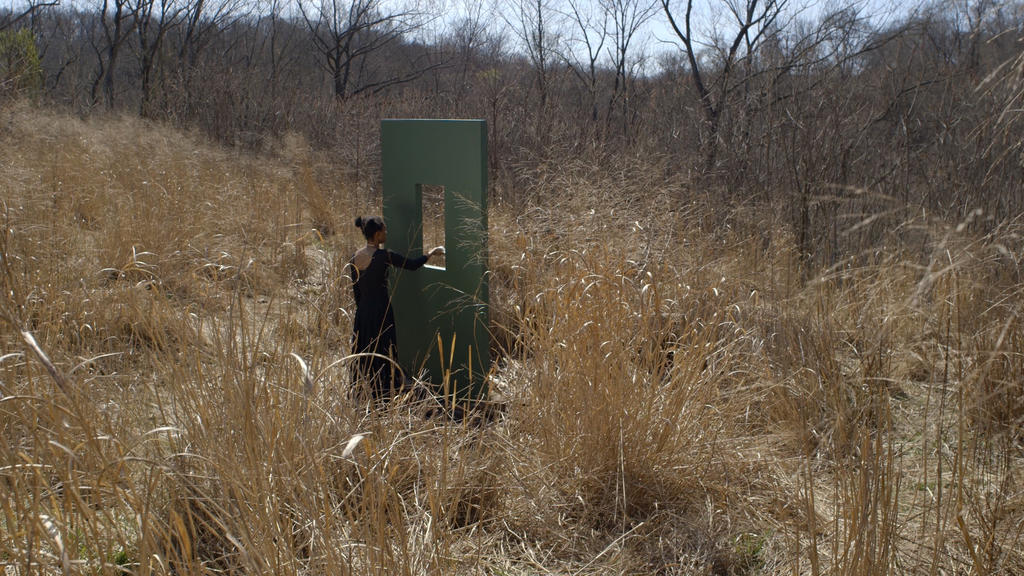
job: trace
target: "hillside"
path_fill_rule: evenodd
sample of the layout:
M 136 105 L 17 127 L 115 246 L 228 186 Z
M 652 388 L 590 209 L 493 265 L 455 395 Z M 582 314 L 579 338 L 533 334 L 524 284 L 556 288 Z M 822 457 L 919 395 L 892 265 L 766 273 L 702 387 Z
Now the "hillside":
M 491 321 L 495 339 L 492 390 L 506 408 L 489 424 L 432 417 L 409 399 L 376 412 L 352 398 L 347 362 L 352 301 L 341 267 L 362 240 L 350 223 L 355 215 L 378 213 L 379 195 L 345 163 L 289 133 L 255 153 L 216 144 L 196 133 L 124 116 L 76 117 L 20 105 L 3 109 L 0 126 L 0 561 L 7 573 L 484 574 L 745 574 L 1024 573 L 1022 463 L 1024 360 L 1020 263 L 1024 242 L 1016 219 L 951 221 L 886 196 L 853 189 L 838 209 L 837 244 L 858 246 L 821 265 L 807 262 L 785 212 L 714 196 L 666 159 L 644 155 L 584 156 L 506 167 L 490 207 Z

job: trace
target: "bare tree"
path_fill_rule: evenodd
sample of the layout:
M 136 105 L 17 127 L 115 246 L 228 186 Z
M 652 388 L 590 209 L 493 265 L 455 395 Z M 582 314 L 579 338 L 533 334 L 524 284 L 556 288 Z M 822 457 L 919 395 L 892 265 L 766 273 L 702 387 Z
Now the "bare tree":
M 415 67 L 411 70 L 390 70 L 382 76 L 368 78 L 359 74 L 367 59 L 422 27 L 425 16 L 412 9 L 388 11 L 380 0 L 299 0 L 298 6 L 303 19 L 311 34 L 312 42 L 320 57 L 320 64 L 331 76 L 334 95 L 341 101 L 367 90 L 378 91 L 389 86 L 410 81 L 420 76 L 432 66 Z
M 557 11 L 552 0 L 506 0 L 504 19 L 522 43 L 534 71 L 539 95 L 541 114 L 546 110 L 549 96 L 549 85 L 552 64 L 558 51 L 558 35 L 555 31 Z
M 472 0 L 464 0 L 462 12 L 466 15 L 457 20 L 452 27 L 447 40 L 452 46 L 459 66 L 459 75 L 457 93 L 460 100 L 464 98 L 466 90 L 470 88 L 469 84 L 470 72 L 478 62 L 481 49 L 492 40 L 489 33 L 483 3 Z
M 13 26 L 24 19 L 31 17 L 41 10 L 48 7 L 54 7 L 59 5 L 59 0 L 31 0 L 19 11 L 0 12 L 0 32 Z
M 671 27 L 681 44 L 680 48 L 685 53 L 690 69 L 690 76 L 698 97 L 708 130 L 708 137 L 706 150 L 708 166 L 713 165 L 716 157 L 721 119 L 730 94 L 730 77 L 739 61 L 754 54 L 759 48 L 767 32 L 775 29 L 777 21 L 789 0 L 719 0 L 716 7 L 724 9 L 732 19 L 733 28 L 730 40 L 714 43 L 702 41 L 696 37 L 693 17 L 695 0 L 685 0 L 682 12 L 672 0 L 659 0 Z M 702 46 L 709 46 L 717 51 L 717 76 L 713 79 L 708 77 L 710 73 L 700 51 Z
M 599 107 L 597 98 L 599 82 L 599 70 L 598 63 L 609 35 L 608 10 L 595 10 L 593 3 L 585 0 L 567 0 L 573 28 L 575 33 L 569 35 L 562 56 L 569 68 L 585 87 L 588 98 L 587 104 L 591 123 L 596 123 L 599 118 Z
M 255 7 L 263 4 L 247 3 L 243 0 L 181 0 L 183 4 L 179 16 L 178 33 L 170 35 L 169 41 L 173 44 L 173 51 L 176 56 L 178 80 L 186 108 L 190 107 L 195 97 L 194 81 L 201 54 L 215 39 L 240 19 L 250 15 Z M 280 0 L 270 0 L 268 9 L 276 16 L 278 16 Z M 271 78 L 268 83 L 272 91 L 276 89 L 276 78 Z M 259 20 L 255 25 L 259 29 Z
M 284 5 L 284 0 L 270 0 L 265 13 L 261 14 L 256 27 L 263 31 L 261 37 L 265 43 L 263 47 L 267 55 L 269 68 L 268 83 L 272 98 L 276 99 L 277 93 L 280 87 L 283 71 L 292 66 L 303 43 L 298 34 L 292 33 L 296 30 L 282 17 Z
M 134 16 L 134 27 L 136 31 L 141 94 L 139 109 L 140 115 L 144 116 L 148 115 L 152 96 L 152 77 L 158 56 L 167 33 L 181 24 L 181 16 L 187 9 L 186 0 L 133 0 L 132 12 Z
M 244 0 L 184 0 L 180 16 L 182 20 L 182 31 L 176 52 L 179 60 L 187 67 L 194 67 L 200 53 L 213 36 L 224 30 L 239 18 L 251 12 Z M 280 0 L 269 0 L 270 8 L 275 14 L 280 12 Z
M 630 84 L 634 75 L 630 65 L 630 50 L 639 31 L 657 12 L 657 5 L 654 0 L 601 0 L 601 5 L 605 13 L 612 23 L 612 34 L 613 45 L 609 51 L 614 72 L 613 86 L 608 108 L 610 113 L 617 99 L 620 105 L 621 118 L 624 136 L 629 137 Z
M 132 6 L 130 0 L 102 0 L 100 8 L 100 24 L 103 30 L 102 38 L 99 43 L 93 43 L 93 48 L 97 57 L 97 71 L 91 89 L 91 100 L 94 105 L 99 101 L 99 90 L 102 89 L 104 103 L 109 110 L 115 106 L 115 75 L 121 50 L 129 38 L 132 14 Z
M 39 20 L 34 28 L 39 39 L 40 59 L 48 77 L 46 90 L 53 94 L 59 91 L 66 73 L 74 77 L 81 67 L 79 63 L 82 58 L 84 45 L 82 41 L 89 33 L 93 14 L 69 10 L 55 10 Z

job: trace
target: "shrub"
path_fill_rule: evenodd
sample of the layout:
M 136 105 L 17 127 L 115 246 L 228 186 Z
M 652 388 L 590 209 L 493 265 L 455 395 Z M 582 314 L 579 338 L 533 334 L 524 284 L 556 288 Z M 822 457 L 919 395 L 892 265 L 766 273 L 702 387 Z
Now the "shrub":
M 20 96 L 34 97 L 40 95 L 43 85 L 43 75 L 34 35 L 27 28 L 18 31 L 6 30 L 0 32 L 0 101 Z

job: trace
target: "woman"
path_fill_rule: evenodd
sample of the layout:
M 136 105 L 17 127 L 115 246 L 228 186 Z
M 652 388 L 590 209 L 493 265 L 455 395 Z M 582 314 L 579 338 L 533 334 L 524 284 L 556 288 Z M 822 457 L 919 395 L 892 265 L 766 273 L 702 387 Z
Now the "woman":
M 396 383 L 397 368 L 393 362 L 397 362 L 397 350 L 395 324 L 388 286 L 388 266 L 395 266 L 408 270 L 416 270 L 423 266 L 432 256 L 444 254 L 444 248 L 439 246 L 422 256 L 410 259 L 398 253 L 380 247 L 387 241 L 387 229 L 381 217 L 357 217 L 354 224 L 362 231 L 367 243 L 355 253 L 348 265 L 356 308 L 353 330 L 353 352 L 380 355 L 376 356 L 362 356 L 357 361 L 353 377 L 354 385 L 367 384 L 374 400 L 390 398 L 402 386 L 401 375 Z

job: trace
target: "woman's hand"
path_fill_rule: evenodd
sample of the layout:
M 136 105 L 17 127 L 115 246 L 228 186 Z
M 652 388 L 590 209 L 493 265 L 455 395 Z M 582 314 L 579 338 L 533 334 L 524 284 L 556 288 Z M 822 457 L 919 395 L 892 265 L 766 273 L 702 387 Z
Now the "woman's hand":
M 437 246 L 431 250 L 428 254 L 428 258 L 441 255 L 445 255 L 445 248 L 442 246 Z

